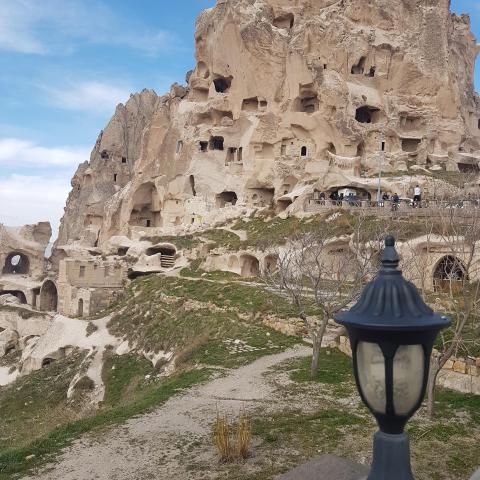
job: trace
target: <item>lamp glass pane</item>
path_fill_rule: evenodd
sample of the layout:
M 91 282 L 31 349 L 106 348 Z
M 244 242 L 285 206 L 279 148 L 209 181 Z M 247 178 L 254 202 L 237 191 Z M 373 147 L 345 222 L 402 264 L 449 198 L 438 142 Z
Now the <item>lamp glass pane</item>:
M 386 394 L 385 371 L 385 358 L 378 344 L 363 342 L 359 342 L 357 349 L 357 362 L 359 383 L 364 397 L 372 410 L 379 413 L 386 414 Z
M 424 378 L 424 351 L 422 345 L 404 345 L 399 347 L 394 358 L 393 373 L 393 379 L 394 393 L 393 391 L 395 413 L 398 415 L 407 415 L 415 407 L 421 396 Z

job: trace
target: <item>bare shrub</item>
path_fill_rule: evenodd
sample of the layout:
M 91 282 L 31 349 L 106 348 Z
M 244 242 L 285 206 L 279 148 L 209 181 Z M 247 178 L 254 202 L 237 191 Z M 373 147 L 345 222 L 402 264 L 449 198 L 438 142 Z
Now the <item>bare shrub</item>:
M 221 415 L 217 410 L 217 416 L 213 428 L 213 441 L 222 462 L 232 462 L 239 459 L 245 459 L 249 457 L 250 453 L 251 431 L 251 423 L 245 412 L 241 413 L 238 418 L 237 422 L 231 422 L 227 415 Z

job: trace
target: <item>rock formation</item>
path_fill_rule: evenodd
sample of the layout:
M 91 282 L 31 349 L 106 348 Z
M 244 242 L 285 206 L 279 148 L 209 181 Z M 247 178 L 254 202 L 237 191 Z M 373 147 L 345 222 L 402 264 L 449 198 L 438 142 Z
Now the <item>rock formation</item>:
M 111 121 L 99 136 L 89 161 L 80 165 L 74 177 L 52 257 L 46 263 L 43 256 L 52 231 L 47 223 L 15 229 L 0 226 L 0 304 L 63 314 L 70 317 L 83 317 L 102 311 L 122 290 L 130 277 L 187 266 L 194 254 L 185 255 L 165 237 L 201 231 L 262 209 L 284 215 L 304 213 L 322 191 L 326 197 L 346 188 L 365 201 L 376 198 L 379 169 L 390 174 L 381 180 L 381 190 L 408 196 L 418 181 L 426 192 L 458 193 L 458 188 L 441 181 L 432 188 L 432 173 L 467 172 L 478 178 L 469 185 L 469 192 L 479 195 L 480 151 L 480 101 L 473 87 L 474 64 L 479 48 L 471 32 L 469 17 L 451 14 L 449 0 L 219 0 L 214 8 L 204 11 L 198 19 L 195 37 L 196 68 L 187 74 L 187 86 L 174 84 L 168 94 L 160 96 L 150 89 L 133 95 L 125 105 L 119 105 Z M 225 270 L 247 276 L 257 275 L 278 261 L 264 252 L 239 251 L 207 255 L 203 268 Z M 38 354 L 23 355 L 24 365 L 38 369 L 48 352 L 38 337 L 47 333 L 68 338 L 64 317 L 55 319 L 47 314 L 42 321 L 50 324 L 43 334 L 33 333 Z M 0 354 L 29 335 L 8 323 L 0 341 Z M 55 352 L 60 352 L 70 344 L 56 343 Z
M 111 236 L 132 236 L 132 232 L 201 224 L 212 220 L 226 204 L 255 208 L 273 205 L 280 211 L 315 189 L 328 192 L 349 185 L 366 197 L 374 193 L 377 182 L 372 178 L 382 162 L 382 171 L 406 173 L 411 167 L 439 170 L 478 172 L 480 157 L 480 104 L 473 87 L 474 62 L 479 48 L 471 32 L 469 17 L 450 14 L 448 0 L 402 1 L 397 2 L 356 0 L 331 1 L 232 0 L 222 1 L 199 16 L 195 37 L 196 69 L 187 75 L 188 87 L 174 85 L 169 94 L 159 97 L 148 89 L 131 97 L 125 106 L 120 105 L 105 131 L 100 135 L 89 162 L 80 166 L 74 178 L 57 244 L 58 248 L 78 240 L 83 246 L 104 248 Z M 394 186 L 385 181 L 383 188 L 407 193 L 409 182 L 401 181 Z

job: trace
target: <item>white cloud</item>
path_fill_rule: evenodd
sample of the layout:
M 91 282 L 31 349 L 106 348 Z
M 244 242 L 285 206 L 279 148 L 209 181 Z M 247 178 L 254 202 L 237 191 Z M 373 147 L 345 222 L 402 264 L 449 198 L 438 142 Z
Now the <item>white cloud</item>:
M 0 49 L 22 53 L 41 54 L 46 53 L 45 49 L 41 42 L 35 36 L 33 30 L 35 24 L 39 19 L 38 14 L 33 10 L 27 11 L 24 1 L 4 1 L 0 2 Z
M 50 148 L 37 145 L 31 141 L 13 138 L 4 138 L 0 140 L 0 165 L 12 165 L 16 167 L 29 166 L 44 168 L 49 166 L 70 167 L 78 165 L 89 158 L 89 153 L 88 149 L 79 147 L 56 147 Z
M 60 219 L 63 214 L 63 210 L 70 187 L 70 172 L 63 175 L 50 175 L 28 176 L 14 174 L 4 178 L 0 178 L 0 222 L 9 226 L 16 226 L 50 220 L 55 238 L 57 233 Z
M 83 82 L 76 84 L 67 83 L 65 86 L 55 88 L 49 87 L 40 87 L 46 92 L 49 102 L 54 105 L 65 109 L 101 113 L 111 113 L 118 103 L 127 101 L 133 89 L 126 87 L 112 84 L 97 82 Z
M 149 55 L 154 55 L 167 48 L 171 48 L 176 41 L 175 36 L 167 31 L 150 29 L 135 19 L 130 18 L 122 19 L 111 9 L 97 0 L 0 0 L 0 49 L 29 54 L 44 54 L 60 52 L 66 53 L 72 51 L 79 44 L 83 43 L 125 46 L 139 50 Z

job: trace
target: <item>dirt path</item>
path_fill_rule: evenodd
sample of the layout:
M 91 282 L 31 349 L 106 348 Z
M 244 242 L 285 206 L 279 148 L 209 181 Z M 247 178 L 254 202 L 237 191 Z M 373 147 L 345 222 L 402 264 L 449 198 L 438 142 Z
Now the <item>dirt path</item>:
M 264 357 L 247 366 L 231 371 L 226 375 L 171 398 L 169 401 L 152 413 L 129 420 L 126 424 L 114 428 L 103 435 L 100 439 L 87 436 L 77 441 L 69 448 L 59 455 L 55 464 L 49 465 L 31 477 L 23 477 L 33 480 L 138 480 L 157 479 L 190 480 L 209 477 L 207 472 L 190 471 L 184 457 L 186 451 L 194 447 L 197 455 L 212 456 L 211 461 L 215 462 L 214 453 L 210 441 L 211 425 L 216 415 L 217 406 L 220 411 L 236 415 L 243 409 L 254 409 L 260 405 L 269 407 L 283 401 L 274 397 L 272 386 L 264 379 L 264 374 L 270 368 L 290 358 L 310 355 L 311 349 L 300 346 L 278 354 Z

